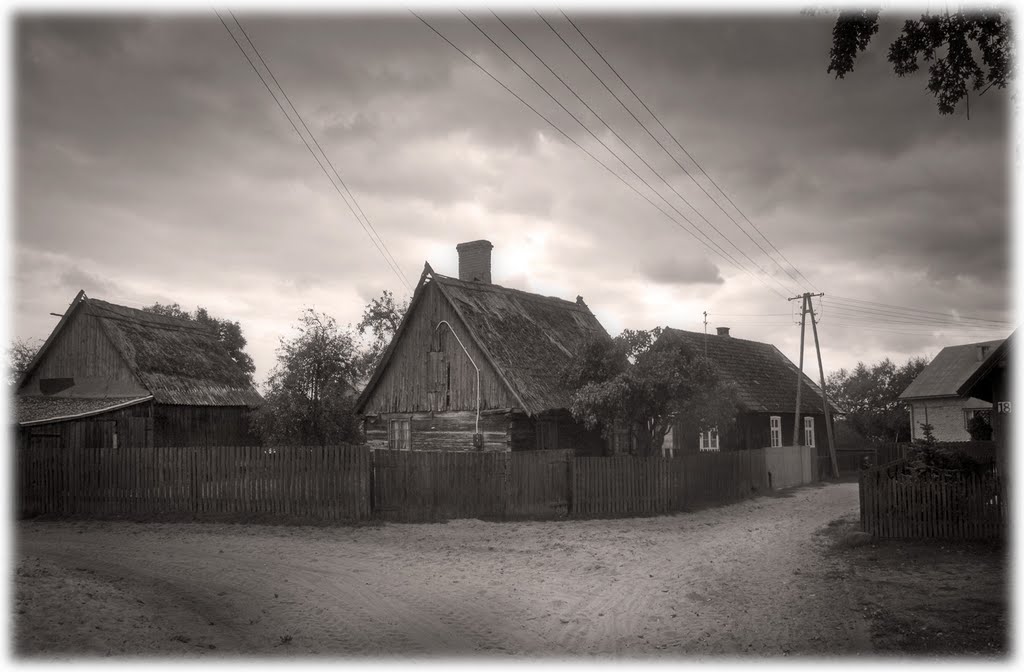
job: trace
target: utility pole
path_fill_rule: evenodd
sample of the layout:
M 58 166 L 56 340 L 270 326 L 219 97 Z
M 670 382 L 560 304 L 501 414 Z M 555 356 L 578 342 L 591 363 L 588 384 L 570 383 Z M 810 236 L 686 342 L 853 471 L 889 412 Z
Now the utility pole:
M 800 445 L 799 439 L 800 421 L 802 384 L 805 344 L 805 330 L 807 306 L 807 294 L 789 299 L 791 301 L 797 298 L 801 298 L 801 313 L 800 324 L 801 328 L 800 335 L 799 366 L 799 372 L 797 382 L 796 400 L 794 417 L 793 446 Z
M 833 477 L 838 479 L 839 475 L 831 419 L 820 348 L 820 344 L 817 332 L 815 314 L 811 300 L 812 296 L 823 296 L 823 293 L 814 294 L 805 293 L 800 296 L 790 298 L 790 300 L 802 299 L 801 320 L 801 337 L 800 370 L 798 381 L 797 403 L 795 417 L 794 438 L 794 445 L 798 445 L 796 439 L 799 431 L 800 393 L 802 386 L 802 375 L 805 322 L 806 313 L 810 313 L 819 372 L 829 453 Z

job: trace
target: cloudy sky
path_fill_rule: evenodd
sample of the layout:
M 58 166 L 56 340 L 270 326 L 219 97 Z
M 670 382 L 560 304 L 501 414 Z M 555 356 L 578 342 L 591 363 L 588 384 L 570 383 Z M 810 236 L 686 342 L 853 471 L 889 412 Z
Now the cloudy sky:
M 438 273 L 457 275 L 456 243 L 483 238 L 493 241 L 495 283 L 570 299 L 581 294 L 609 332 L 666 325 L 697 331 L 730 325 L 734 336 L 772 342 L 795 360 L 800 336 L 787 297 L 808 289 L 825 292 L 820 331 L 826 370 L 889 357 L 932 356 L 944 345 L 1004 337 L 1011 326 L 982 330 L 943 323 L 957 314 L 1011 323 L 1009 93 L 995 90 L 970 100 L 970 115 L 939 116 L 922 75 L 899 80 L 884 59 L 902 17 L 893 13 L 851 75 L 839 82 L 826 72 L 833 17 L 805 17 L 796 11 L 766 15 L 569 15 L 686 150 L 684 154 L 559 13 L 545 16 L 672 154 L 665 152 L 534 13 L 499 12 L 499 16 L 629 144 L 617 140 L 492 14 L 477 10 L 468 15 L 595 133 L 590 135 L 459 14 L 424 15 L 433 26 L 659 207 L 641 198 L 410 14 L 237 16 L 407 279 L 414 286 L 427 260 Z M 77 291 L 129 306 L 174 302 L 241 322 L 261 380 L 275 363 L 274 349 L 306 305 L 331 314 L 342 324 L 358 322 L 364 305 L 386 289 L 407 296 L 404 282 L 389 268 L 216 16 L 212 12 L 178 16 L 69 18 L 22 16 L 15 20 L 12 332 L 15 337 L 44 339 Z M 655 195 L 609 151 L 620 156 L 662 196 Z M 741 210 L 741 216 L 705 176 L 701 167 Z M 946 314 L 908 313 L 878 303 Z M 234 35 L 248 49 L 240 29 L 225 15 Z

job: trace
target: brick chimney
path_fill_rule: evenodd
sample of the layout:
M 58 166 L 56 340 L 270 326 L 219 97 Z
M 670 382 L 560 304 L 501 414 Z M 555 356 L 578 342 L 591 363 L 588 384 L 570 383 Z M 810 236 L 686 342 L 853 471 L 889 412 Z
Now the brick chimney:
M 717 335 L 726 337 L 730 337 L 730 327 L 717 327 Z
M 491 285 L 491 251 L 493 246 L 488 240 L 478 240 L 476 241 L 460 243 L 456 247 L 459 257 L 459 279 L 465 281 L 486 283 Z
M 981 362 L 985 359 L 988 354 L 989 348 L 991 346 L 983 345 L 976 346 L 977 356 L 977 361 Z

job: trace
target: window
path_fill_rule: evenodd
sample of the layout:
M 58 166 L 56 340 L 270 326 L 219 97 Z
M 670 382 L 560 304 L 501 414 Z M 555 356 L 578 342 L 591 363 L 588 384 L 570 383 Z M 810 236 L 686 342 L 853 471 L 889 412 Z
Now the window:
M 700 451 L 719 451 L 719 438 L 717 428 L 713 428 L 705 432 L 700 433 Z
M 970 421 L 974 419 L 974 417 L 981 417 L 988 421 L 991 426 L 991 409 L 964 409 L 964 429 L 969 430 Z
M 803 417 L 804 435 L 804 445 L 809 446 L 815 446 L 815 436 L 814 417 Z
M 388 445 L 391 450 L 410 450 L 411 439 L 410 432 L 410 420 L 407 418 L 403 419 L 390 419 L 388 423 Z
M 777 447 L 782 446 L 782 441 L 781 416 L 770 416 L 770 447 Z

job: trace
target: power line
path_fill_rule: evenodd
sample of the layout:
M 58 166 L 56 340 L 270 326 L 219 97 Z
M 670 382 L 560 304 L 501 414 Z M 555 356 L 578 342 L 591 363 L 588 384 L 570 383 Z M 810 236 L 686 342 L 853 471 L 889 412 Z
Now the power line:
M 829 307 L 839 315 L 853 319 L 875 320 L 881 322 L 939 325 L 948 326 L 979 327 L 997 329 L 1007 329 L 1009 325 L 989 325 L 985 324 L 959 321 L 951 319 L 941 319 L 929 316 L 902 314 L 879 313 L 848 306 L 834 305 Z
M 560 9 L 561 14 L 572 26 L 658 124 L 709 181 L 727 200 L 740 215 L 775 251 L 812 289 L 816 288 L 793 263 L 788 260 L 785 256 L 743 212 L 721 188 L 679 141 L 665 126 L 657 116 L 624 79 L 575 23 Z M 609 92 L 660 146 L 677 165 L 742 232 L 764 252 L 766 256 L 788 274 L 795 282 L 799 283 L 791 273 L 769 255 L 707 191 L 690 173 L 618 96 L 561 35 L 540 13 L 536 12 L 542 20 L 577 57 Z
M 916 308 L 904 307 L 858 299 L 836 296 L 832 296 L 830 299 L 846 303 L 862 304 L 866 307 L 877 306 L 876 310 L 880 312 L 900 313 L 911 312 L 944 317 L 950 319 L 955 319 L 975 321 L 1006 325 L 1012 325 L 1012 322 L 1001 320 L 996 320 L 966 316 L 957 316 L 947 313 Z
M 552 94 L 538 81 L 513 57 L 473 20 L 460 10 L 460 14 L 500 51 L 536 85 L 592 137 L 659 198 L 698 231 L 719 250 L 729 258 L 739 268 L 756 278 L 751 271 L 742 265 L 719 245 L 708 236 L 691 220 L 655 189 L 624 160 L 570 111 L 559 99 Z M 788 291 L 785 287 L 780 284 L 784 291 Z
M 258 49 L 234 13 L 229 8 L 229 12 L 255 53 L 270 75 L 274 83 L 280 90 L 288 104 L 318 149 L 327 161 L 332 171 L 352 201 L 361 216 L 378 240 L 394 266 L 401 271 L 400 266 L 386 245 L 382 237 L 370 221 L 347 185 L 338 172 L 334 165 L 313 134 L 292 102 L 286 91 L 276 78 L 269 65 L 263 58 Z M 411 290 L 411 286 L 406 275 L 402 273 L 407 288 Z
M 726 260 L 726 256 L 714 250 L 706 243 L 643 193 L 616 172 L 592 153 L 581 145 L 547 117 L 484 67 L 414 11 L 408 10 L 412 14 L 432 31 L 515 98 L 538 116 L 572 144 L 600 165 L 608 172 L 664 215 L 668 219 L 687 232 L 708 250 L 714 252 Z M 734 266 L 741 270 L 747 270 L 734 261 Z M 768 287 L 772 291 L 781 296 L 774 288 Z
M 390 252 L 385 252 L 386 246 L 382 249 L 384 242 L 381 238 L 380 245 L 360 218 L 356 211 L 331 177 L 323 163 L 317 155 L 285 109 L 269 84 L 232 31 L 219 12 L 215 9 L 213 10 L 236 45 L 259 78 L 291 125 L 302 141 L 334 188 L 349 208 L 355 218 L 390 268 L 409 291 L 413 291 L 411 285 L 401 272 L 400 268 L 389 259 Z M 273 79 L 273 75 L 266 63 L 259 54 L 255 46 L 247 36 L 245 37 Z M 274 81 L 281 90 L 287 100 L 287 95 L 275 78 Z M 309 133 L 308 128 L 302 120 L 300 116 L 296 110 L 296 115 Z M 232 15 L 241 30 L 241 25 L 232 13 Z M 310 136 L 316 144 L 316 138 L 310 132 Z M 323 153 L 325 159 L 330 163 L 329 159 L 325 153 Z M 289 99 L 289 105 L 292 105 Z M 354 196 L 352 201 L 355 202 Z M 317 147 L 320 147 L 317 142 Z M 341 181 L 340 175 L 338 178 Z M 244 35 L 244 29 L 242 31 Z
M 680 193 L 665 177 L 634 149 L 632 145 L 626 140 L 589 104 L 531 47 L 503 20 L 492 10 L 492 15 L 593 115 L 635 156 L 675 194 L 679 199 L 693 210 L 702 220 L 760 271 L 773 280 L 787 292 L 791 291 L 779 282 L 744 251 L 719 230 L 703 213 Z M 477 25 L 478 31 L 485 32 Z M 794 282 L 800 283 L 793 278 Z M 577 119 L 578 123 L 583 124 Z

